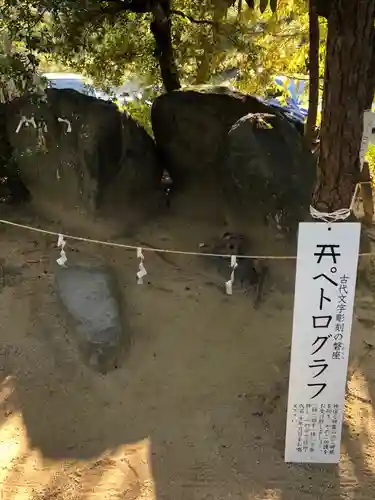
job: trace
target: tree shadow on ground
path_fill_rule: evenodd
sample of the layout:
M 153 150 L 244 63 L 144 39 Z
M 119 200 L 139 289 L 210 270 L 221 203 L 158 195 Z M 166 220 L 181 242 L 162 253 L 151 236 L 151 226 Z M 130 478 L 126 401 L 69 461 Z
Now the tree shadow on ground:
M 350 462 L 355 480 L 350 477 L 343 477 L 342 481 L 348 490 L 352 490 L 352 497 L 356 500 L 362 500 L 374 496 L 375 486 L 374 437 L 375 413 L 375 389 L 374 346 L 368 342 L 373 336 L 373 329 L 374 324 L 370 329 L 368 325 L 364 328 L 364 335 L 362 339 L 362 349 L 358 351 L 358 358 L 350 375 L 348 384 L 346 420 L 343 430 L 343 443 Z
M 274 296 L 269 298 L 262 309 L 255 311 L 246 295 L 239 292 L 233 301 L 205 282 L 198 267 L 185 273 L 179 268 L 175 271 L 167 264 L 158 263 L 153 282 L 144 287 L 132 286 L 134 262 L 130 262 L 130 270 L 122 263 L 117 273 L 126 299 L 130 325 L 134 332 L 133 345 L 125 366 L 103 377 L 82 365 L 72 334 L 58 306 L 49 274 L 40 275 L 40 268 L 33 268 L 21 286 L 7 288 L 0 296 L 3 377 L 13 381 L 14 390 L 7 402 L 7 410 L 14 414 L 20 412 L 28 440 L 28 449 L 37 451 L 42 456 L 43 466 L 54 472 L 42 491 L 34 495 L 35 500 L 55 498 L 89 499 L 94 489 L 109 494 L 102 489 L 117 477 L 121 496 L 113 486 L 112 498 L 154 498 L 152 493 L 142 497 L 152 473 L 156 500 L 241 500 L 275 498 L 286 500 L 309 500 L 321 498 L 345 498 L 338 468 L 334 466 L 320 467 L 288 465 L 283 460 L 287 391 L 292 315 L 292 296 Z M 20 472 L 24 471 L 25 459 L 21 453 L 17 467 L 4 480 L 5 500 L 15 498 Z M 361 457 L 354 457 L 355 463 L 361 463 Z

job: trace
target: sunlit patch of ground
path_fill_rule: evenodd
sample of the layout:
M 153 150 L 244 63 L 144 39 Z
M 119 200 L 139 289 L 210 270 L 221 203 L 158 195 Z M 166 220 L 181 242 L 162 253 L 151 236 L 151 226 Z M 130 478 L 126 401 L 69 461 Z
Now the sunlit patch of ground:
M 375 351 L 371 346 L 375 316 L 374 298 L 358 294 L 358 309 L 353 328 L 346 414 L 340 466 L 285 465 L 283 458 L 293 299 L 293 294 L 273 292 L 258 310 L 254 310 L 249 296 L 237 289 L 231 298 L 222 293 L 222 280 L 199 260 L 179 258 L 169 262 L 147 255 L 150 283 L 140 286 L 135 285 L 136 257 L 116 251 L 100 255 L 115 268 L 133 336 L 130 353 L 120 368 L 104 377 L 83 365 L 77 351 L 73 332 L 63 316 L 54 294 L 53 277 L 57 252 L 53 242 L 8 229 L 0 238 L 0 260 L 6 269 L 17 270 L 17 279 L 2 279 L 0 290 L 0 500 L 348 500 L 367 500 L 375 497 Z M 68 259 L 85 258 L 86 247 L 82 246 L 76 254 L 70 249 Z

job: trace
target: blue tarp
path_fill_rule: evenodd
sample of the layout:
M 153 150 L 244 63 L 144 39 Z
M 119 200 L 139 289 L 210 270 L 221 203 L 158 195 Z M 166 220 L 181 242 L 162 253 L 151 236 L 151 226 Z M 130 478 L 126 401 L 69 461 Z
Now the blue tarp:
M 282 76 L 277 76 L 275 79 L 275 83 L 280 87 L 281 87 L 286 94 L 286 105 L 281 103 L 278 99 L 262 99 L 262 101 L 275 107 L 279 108 L 291 119 L 304 123 L 307 117 L 308 109 L 303 106 L 303 94 L 306 88 L 307 84 L 305 81 L 296 80 Z

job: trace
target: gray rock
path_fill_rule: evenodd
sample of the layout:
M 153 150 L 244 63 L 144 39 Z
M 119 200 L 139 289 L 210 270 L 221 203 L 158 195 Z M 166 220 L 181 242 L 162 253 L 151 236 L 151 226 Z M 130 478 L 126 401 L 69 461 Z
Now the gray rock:
M 34 102 L 26 96 L 15 100 L 8 104 L 6 114 L 8 139 L 12 147 L 21 178 L 30 192 L 33 204 L 42 215 L 55 221 L 62 220 L 66 228 L 77 214 L 84 214 L 92 218 L 103 216 L 110 220 L 118 221 L 124 230 L 155 211 L 159 198 L 161 173 L 157 159 L 155 145 L 144 129 L 127 114 L 120 112 L 113 103 L 99 100 L 71 90 L 48 89 L 46 102 Z M 23 125 L 17 134 L 17 128 L 22 117 L 33 118 L 37 127 Z
M 159 154 L 165 166 L 171 174 L 174 184 L 171 197 L 171 209 L 187 221 L 204 220 L 210 225 L 223 226 L 227 222 L 228 212 L 223 203 L 225 195 L 224 188 L 227 183 L 231 183 L 231 169 L 221 168 L 224 162 L 232 162 L 235 141 L 240 142 L 243 152 L 242 157 L 236 152 L 239 162 L 238 169 L 242 168 L 243 162 L 247 162 L 246 151 L 249 155 L 258 155 L 258 172 L 253 173 L 263 182 L 270 169 L 274 172 L 279 168 L 280 174 L 286 178 L 292 171 L 287 162 L 292 158 L 292 170 L 296 172 L 296 164 L 302 159 L 298 175 L 306 176 L 305 185 L 311 181 L 311 159 L 306 150 L 302 155 L 302 139 L 296 128 L 283 117 L 279 111 L 265 104 L 255 97 L 238 93 L 220 88 L 193 89 L 169 93 L 156 99 L 152 108 L 152 123 L 155 139 Z M 246 138 L 246 130 L 240 138 L 238 132 L 232 131 L 228 141 L 228 134 L 238 121 L 250 113 L 255 114 L 271 115 L 283 122 L 283 127 L 279 127 L 276 134 L 269 133 L 264 139 L 251 131 L 251 137 Z M 229 232 L 241 233 L 241 227 L 234 227 L 230 224 L 226 227 Z M 247 218 L 251 198 L 246 211 L 242 215 Z M 262 150 L 262 158 L 257 152 L 260 146 Z M 284 134 L 293 138 L 285 141 Z M 285 157 L 278 158 L 278 154 Z
M 231 129 L 224 144 L 224 153 L 218 172 L 220 182 L 222 204 L 229 229 L 243 237 L 242 253 L 262 256 L 295 255 L 298 226 L 299 221 L 307 220 L 315 176 L 315 164 L 312 154 L 307 150 L 299 133 L 286 119 L 279 115 L 255 113 L 241 118 Z M 266 293 L 271 288 L 289 286 L 287 282 L 291 274 L 290 266 L 294 263 L 269 259 L 265 261 L 254 259 L 254 267 L 259 278 L 256 295 L 256 304 L 260 302 L 263 288 L 264 279 L 267 275 Z M 246 265 L 243 270 L 247 273 Z
M 255 113 L 246 115 L 233 125 L 225 142 L 225 152 L 221 163 L 219 176 L 222 180 L 223 197 L 226 207 L 227 218 L 233 222 L 261 227 L 268 226 L 273 237 L 289 235 L 294 240 L 299 222 L 305 219 L 308 214 L 316 172 L 313 155 L 307 150 L 299 133 L 286 119 L 279 115 Z
M 94 368 L 102 373 L 106 373 L 110 370 L 116 368 L 121 351 L 125 343 L 118 302 L 115 296 L 115 286 L 113 280 L 108 271 L 101 268 L 96 268 L 80 265 L 57 269 L 56 283 L 58 295 L 67 312 L 76 332 L 79 347 L 86 361 Z
M 158 150 L 175 183 L 187 183 L 192 176 L 204 176 L 215 167 L 222 151 L 222 146 L 230 129 L 241 117 L 250 113 L 262 113 L 269 112 L 270 108 L 254 97 L 234 92 L 222 87 L 200 89 L 196 88 L 168 93 L 157 98 L 154 102 L 152 108 L 152 126 Z
M 171 197 L 171 210 L 193 228 L 196 221 L 220 233 L 234 234 L 243 237 L 240 249 L 228 249 L 224 254 L 271 255 L 295 255 L 295 249 L 298 222 L 307 218 L 316 172 L 314 158 L 305 146 L 301 135 L 295 126 L 284 117 L 282 113 L 252 97 L 222 89 L 175 91 L 155 100 L 152 110 L 152 123 L 158 151 L 173 179 L 175 189 Z M 244 283 L 248 282 L 258 288 L 256 299 L 259 303 L 259 283 L 263 283 L 266 270 L 271 282 L 284 283 L 290 271 L 288 262 L 255 260 L 240 262 L 237 274 Z M 225 266 L 224 273 L 228 273 L 227 261 L 218 259 L 218 272 L 221 265 Z

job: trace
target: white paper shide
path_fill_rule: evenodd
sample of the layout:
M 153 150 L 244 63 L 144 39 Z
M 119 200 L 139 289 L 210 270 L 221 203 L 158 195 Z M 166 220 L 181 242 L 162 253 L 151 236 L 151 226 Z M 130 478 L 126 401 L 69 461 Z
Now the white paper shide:
M 289 389 L 285 455 L 285 462 L 335 463 L 339 461 L 346 381 L 358 259 L 360 232 L 360 224 L 343 222 L 330 224 L 319 223 L 301 223 L 299 229 L 292 344 Z

